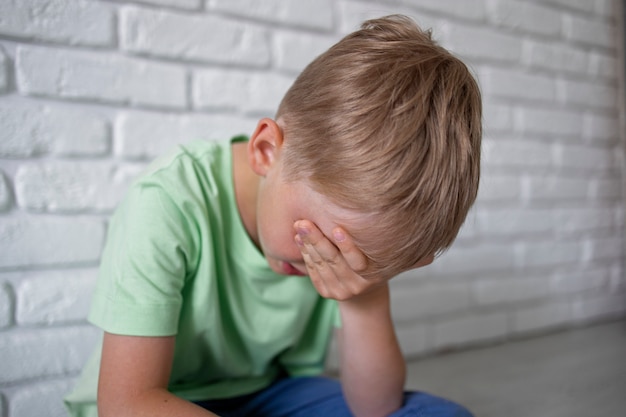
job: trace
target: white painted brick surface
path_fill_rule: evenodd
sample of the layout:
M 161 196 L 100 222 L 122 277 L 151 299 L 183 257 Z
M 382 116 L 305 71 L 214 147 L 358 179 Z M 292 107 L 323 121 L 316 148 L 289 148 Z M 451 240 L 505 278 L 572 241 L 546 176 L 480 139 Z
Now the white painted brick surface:
M 0 353 L 4 360 L 0 362 L 0 383 L 46 377 L 54 377 L 79 371 L 86 360 L 89 351 L 96 339 L 96 330 L 84 327 L 75 327 L 19 330 L 12 329 L 3 333 L 0 339 Z M 49 354 L 55 352 L 54 356 Z
M 12 314 L 14 309 L 12 296 L 10 292 L 10 286 L 6 283 L 0 283 L 0 329 L 8 327 L 12 322 Z
M 321 36 L 314 36 L 310 34 L 302 34 L 292 31 L 286 32 L 280 32 L 275 34 L 273 42 L 273 49 L 276 67 L 280 70 L 296 73 L 298 73 L 315 58 L 322 53 L 336 42 L 336 38 L 325 35 Z
M 536 75 L 522 72 L 517 69 L 509 69 L 491 68 L 481 75 L 483 90 L 485 94 L 497 97 L 534 100 L 553 102 L 556 98 L 556 84 L 554 78 L 541 75 Z
M 541 35 L 553 37 L 560 34 L 562 21 L 560 13 L 541 4 L 512 0 L 497 0 L 489 3 L 489 18 L 497 25 L 501 25 L 509 28 Z
M 59 265 L 92 263 L 98 260 L 103 245 L 104 233 L 104 225 L 102 221 L 93 219 L 47 218 L 42 219 L 36 218 L 28 219 L 24 216 L 14 219 L 4 219 L 0 226 L 0 269 L 52 265 Z
M 250 24 L 231 21 L 211 16 L 206 17 L 133 7 L 126 7 L 121 10 L 121 45 L 123 49 L 133 53 L 159 56 L 174 59 L 211 62 L 221 62 L 242 64 L 265 67 L 269 62 L 269 51 L 268 36 L 265 30 Z
M 413 289 L 406 289 L 392 292 L 392 310 L 394 319 L 400 322 L 408 322 L 428 316 L 444 314 L 467 309 L 471 303 L 470 283 L 463 283 L 461 284 L 452 284 L 433 286 L 420 286 Z
M 620 119 L 624 68 L 620 66 L 621 3 L 614 0 L 397 0 L 381 2 L 366 0 L 76 0 L 0 1 L 0 417 L 64 414 L 60 400 L 73 382 L 99 334 L 85 322 L 110 214 L 130 183 L 152 159 L 189 140 L 224 140 L 238 134 L 251 134 L 260 116 L 273 116 L 284 93 L 300 70 L 330 45 L 367 19 L 400 12 L 415 18 L 443 46 L 467 60 L 483 91 L 484 127 L 481 186 L 476 206 L 472 209 L 455 245 L 427 268 L 407 272 L 392 282 L 393 312 L 403 353 L 411 356 L 626 316 L 626 273 L 624 269 L 626 146 Z
M 9 415 L 20 416 L 36 416 L 59 417 L 68 416 L 61 399 L 72 387 L 72 381 L 45 381 L 47 382 L 36 383 L 27 389 L 19 389 L 9 397 Z
M 443 2 L 438 0 L 422 0 L 418 1 L 412 0 L 399 0 L 399 2 L 423 11 L 439 13 L 463 19 L 475 20 L 480 21 L 484 19 L 486 12 L 485 2 L 481 0 L 451 0 Z
M 504 338 L 508 333 L 507 315 L 503 313 L 486 313 L 482 314 L 470 315 L 464 317 L 443 321 L 434 325 L 434 338 L 433 340 L 435 348 L 444 348 L 448 346 L 461 343 L 490 341 Z
M 473 293 L 476 300 L 479 305 L 491 305 L 505 303 L 511 303 L 539 299 L 546 297 L 549 293 L 550 287 L 550 281 L 542 277 L 537 278 L 525 277 L 524 278 L 504 279 L 500 278 L 488 280 L 484 280 L 476 282 L 473 289 Z
M 53 212 L 80 212 L 89 210 L 102 211 L 112 211 L 118 203 L 123 195 L 129 182 L 139 174 L 140 170 L 137 166 L 115 166 L 108 162 L 78 162 L 60 161 L 58 162 L 34 163 L 21 165 L 18 169 L 15 176 L 15 189 L 18 205 L 24 209 L 31 210 Z
M 197 10 L 201 8 L 205 0 L 138 0 L 137 2 L 151 5 L 160 6 L 166 6 L 175 8 L 179 8 L 185 10 Z
M 126 112 L 119 115 L 115 124 L 115 151 L 117 155 L 130 159 L 151 159 L 171 149 L 174 145 L 196 139 L 213 140 L 223 140 L 239 134 L 250 134 L 256 126 L 256 119 L 230 115 L 209 115 L 189 114 L 185 115 L 135 112 Z
M 567 39 L 572 41 L 590 46 L 596 46 L 609 49 L 615 47 L 616 36 L 614 27 L 607 22 L 588 18 L 571 15 L 564 18 L 564 33 Z
M 270 22 L 286 23 L 300 27 L 307 27 L 326 30 L 332 29 L 333 25 L 333 19 L 332 0 L 267 0 L 263 1 L 251 0 L 209 0 L 209 6 L 214 9 L 220 11 L 224 11 L 242 16 L 266 20 Z
M 66 322 L 76 322 L 86 319 L 97 274 L 97 269 L 78 269 L 67 271 L 36 272 L 30 274 L 17 285 L 16 292 L 16 322 L 21 325 L 31 325 L 60 324 Z
M 278 74 L 264 73 L 252 73 L 241 71 L 230 71 L 226 73 L 222 70 L 199 71 L 195 74 L 193 86 L 193 101 L 195 107 L 203 110 L 230 109 L 239 109 L 246 113 L 255 114 L 274 115 L 282 98 L 293 82 L 294 78 Z
M 185 69 L 171 64 L 156 63 L 112 54 L 110 55 L 90 51 L 66 50 L 27 46 L 22 46 L 17 50 L 16 71 L 19 91 L 29 95 L 56 97 L 68 99 L 74 99 L 152 107 L 183 108 L 187 105 L 185 96 L 186 82 Z
M 108 121 L 103 117 L 85 110 L 51 105 L 42 105 L 33 101 L 7 99 L 0 102 L 0 156 L 12 158 L 34 156 L 51 153 L 63 156 L 99 156 L 107 153 L 110 149 L 110 129 Z
M 12 203 L 12 197 L 8 181 L 4 173 L 0 170 L 0 213 L 9 209 Z
M 585 48 L 570 45 L 559 42 L 547 42 L 544 40 L 525 40 L 523 60 L 532 68 L 575 74 L 585 74 L 588 69 L 589 57 Z
M 115 38 L 114 15 L 110 7 L 105 4 L 86 0 L 77 0 L 70 2 L 63 0 L 21 0 L 19 1 L 6 1 L 0 2 L 0 16 L 5 16 L 0 21 L 0 34 L 20 38 L 48 41 L 76 45 L 101 46 L 108 46 L 113 45 Z
M 478 26 L 467 26 L 459 24 L 448 26 L 445 36 L 444 34 L 445 43 L 452 51 L 461 56 L 477 60 L 481 60 L 496 61 L 508 63 L 514 63 L 520 61 L 523 44 L 521 38 L 495 29 L 490 27 Z M 445 5 L 446 2 L 439 2 Z
M 562 326 L 572 319 L 571 306 L 566 302 L 554 302 L 547 304 L 542 304 L 537 306 L 522 308 L 514 313 L 512 327 L 515 332 L 523 333 L 531 331 L 544 330 L 547 328 Z
M 0 48 L 0 93 L 8 89 L 9 81 L 9 65 L 8 60 L 2 48 Z

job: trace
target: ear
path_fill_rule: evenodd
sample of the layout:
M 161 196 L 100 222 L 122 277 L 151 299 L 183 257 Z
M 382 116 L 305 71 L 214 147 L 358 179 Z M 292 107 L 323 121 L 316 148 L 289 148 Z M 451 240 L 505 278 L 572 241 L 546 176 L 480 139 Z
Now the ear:
M 259 121 L 255 130 L 249 140 L 247 150 L 249 163 L 254 172 L 258 175 L 265 176 L 270 168 L 273 164 L 283 144 L 283 132 L 279 125 L 273 120 L 269 118 L 264 118 Z

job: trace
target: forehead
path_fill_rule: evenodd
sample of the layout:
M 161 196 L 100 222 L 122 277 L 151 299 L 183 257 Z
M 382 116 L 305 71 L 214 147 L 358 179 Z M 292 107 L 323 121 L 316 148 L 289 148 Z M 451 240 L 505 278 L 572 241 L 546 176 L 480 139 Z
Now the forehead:
M 295 221 L 304 219 L 309 220 L 316 224 L 325 235 L 330 236 L 335 227 L 340 226 L 345 229 L 350 233 L 366 228 L 368 224 L 372 219 L 373 215 L 360 212 L 342 207 L 335 203 L 328 197 L 318 192 L 305 180 L 300 180 L 290 183 L 289 187 L 292 198 L 293 215 L 300 218 L 292 219 Z

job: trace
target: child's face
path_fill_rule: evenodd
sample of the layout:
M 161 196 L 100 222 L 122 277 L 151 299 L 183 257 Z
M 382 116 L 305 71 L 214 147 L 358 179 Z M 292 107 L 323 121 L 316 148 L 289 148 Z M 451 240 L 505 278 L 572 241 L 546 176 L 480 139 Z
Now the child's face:
M 329 201 L 329 199 L 313 190 L 310 185 L 303 181 L 286 181 L 278 168 L 267 175 L 261 182 L 257 202 L 257 227 L 259 242 L 272 270 L 280 274 L 291 275 L 306 275 L 306 269 L 301 252 L 294 239 L 296 234 L 294 227 L 296 221 L 305 219 L 314 223 L 325 236 L 330 237 L 334 228 L 341 225 L 346 231 L 364 224 L 367 216 L 344 209 Z

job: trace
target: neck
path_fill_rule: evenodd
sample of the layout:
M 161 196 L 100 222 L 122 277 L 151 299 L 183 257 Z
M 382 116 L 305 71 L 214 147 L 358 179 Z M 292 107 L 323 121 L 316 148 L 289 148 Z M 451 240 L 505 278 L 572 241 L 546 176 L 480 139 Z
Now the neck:
M 258 236 L 257 227 L 256 211 L 258 187 L 260 178 L 251 168 L 248 162 L 246 141 L 232 144 L 233 164 L 233 177 L 236 201 L 240 217 L 245 228 L 248 234 L 257 247 L 260 247 Z

